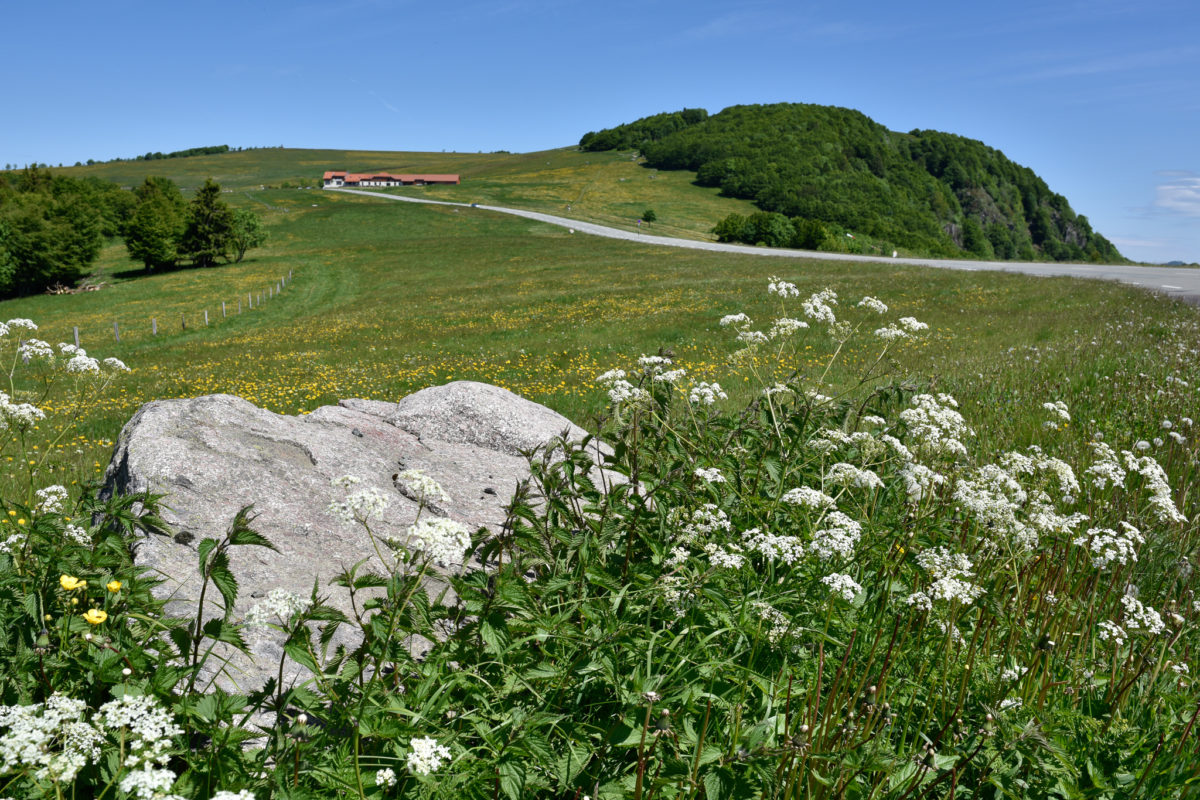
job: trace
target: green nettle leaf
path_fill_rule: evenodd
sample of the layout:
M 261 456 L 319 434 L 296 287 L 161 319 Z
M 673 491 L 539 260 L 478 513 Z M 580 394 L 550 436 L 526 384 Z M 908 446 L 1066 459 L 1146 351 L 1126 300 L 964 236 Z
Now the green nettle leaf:
M 210 577 L 222 596 L 224 603 L 226 616 L 232 613 L 238 592 L 238 584 L 230 568 L 228 552 L 222 551 L 213 557 L 210 567 Z
M 245 652 L 249 651 L 238 627 L 220 618 L 212 618 L 203 625 L 203 633 L 210 638 L 236 647 Z
M 526 769 L 523 763 L 511 760 L 501 761 L 497 768 L 501 789 L 506 796 L 515 800 L 519 800 L 522 796 L 526 780 Z
M 201 574 L 207 576 L 210 568 L 208 561 L 208 557 L 216 546 L 220 543 L 216 539 L 210 538 L 204 538 L 198 546 L 198 557 Z

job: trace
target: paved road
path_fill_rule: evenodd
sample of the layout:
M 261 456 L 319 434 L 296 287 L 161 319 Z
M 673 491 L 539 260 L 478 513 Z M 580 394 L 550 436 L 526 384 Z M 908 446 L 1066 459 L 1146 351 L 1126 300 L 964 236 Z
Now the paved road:
M 1185 268 L 1109 265 L 948 260 L 916 258 L 889 258 L 820 252 L 758 247 L 681 239 L 643 234 L 532 211 L 484 205 L 476 205 L 480 209 L 518 216 L 570 229 L 577 232 L 656 245 L 780 258 L 803 258 L 877 263 L 879 262 L 971 271 L 994 271 L 1013 272 L 1039 276 L 1063 276 L 1116 281 L 1180 298 L 1193 304 L 1200 305 L 1200 269 Z M 472 207 L 465 203 L 438 201 L 361 190 L 341 188 L 329 190 L 407 202 L 462 207 Z

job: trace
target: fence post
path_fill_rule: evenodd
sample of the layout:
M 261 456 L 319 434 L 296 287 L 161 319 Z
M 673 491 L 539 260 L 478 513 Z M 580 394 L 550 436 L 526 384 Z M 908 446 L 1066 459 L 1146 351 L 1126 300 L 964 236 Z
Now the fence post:
M 208 312 L 206 308 L 204 311 L 204 323 L 207 327 L 209 323 L 208 316 Z
M 118 325 L 118 322 L 114 320 L 113 325 L 114 331 L 114 335 L 116 342 L 120 343 L 120 337 Z
M 74 339 L 75 345 L 77 348 L 80 346 L 79 331 L 78 326 L 73 326 Z
M 222 301 L 222 315 L 224 319 L 227 315 L 226 310 L 226 305 L 225 301 Z
M 251 308 L 253 307 L 252 296 L 253 295 L 249 292 L 248 291 L 247 299 L 248 307 Z
M 184 312 L 181 312 L 181 328 L 186 331 L 186 316 Z
M 157 327 L 156 318 L 152 318 L 152 335 L 155 336 L 157 335 Z
M 238 314 L 240 315 L 242 312 L 242 302 L 239 296 L 238 305 Z

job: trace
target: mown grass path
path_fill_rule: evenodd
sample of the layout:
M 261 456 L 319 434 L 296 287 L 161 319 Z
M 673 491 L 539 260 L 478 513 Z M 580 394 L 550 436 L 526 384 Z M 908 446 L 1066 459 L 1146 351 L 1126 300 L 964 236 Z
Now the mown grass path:
M 1043 277 L 1070 277 L 1115 281 L 1179 298 L 1200 306 L 1200 270 L 1191 268 L 1154 267 L 1114 265 L 959 260 L 900 257 L 890 259 L 873 256 L 759 247 L 682 239 L 626 231 L 611 227 L 533 211 L 496 206 L 432 200 L 345 188 L 329 190 L 413 203 L 466 207 L 514 215 L 592 235 L 658 245 L 691 249 L 775 257 L 875 263 L 879 262 L 969 271 L 1005 271 Z

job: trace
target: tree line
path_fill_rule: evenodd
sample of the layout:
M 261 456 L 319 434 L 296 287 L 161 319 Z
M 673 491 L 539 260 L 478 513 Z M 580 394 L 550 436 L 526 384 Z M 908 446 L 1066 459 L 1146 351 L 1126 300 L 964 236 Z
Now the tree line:
M 1120 261 L 1122 256 L 1035 173 L 979 141 L 936 131 L 891 132 L 860 112 L 844 108 L 803 104 L 733 106 L 711 116 L 703 108 L 660 114 L 610 129 L 586 134 L 579 143 L 584 150 L 637 149 L 650 167 L 695 171 L 698 185 L 719 187 L 723 195 L 751 200 L 769 216 L 739 227 L 737 218 L 722 220 L 716 233 L 725 240 L 768 244 L 788 238 L 784 223 L 792 227 L 792 240 L 819 241 L 840 250 L 841 244 L 830 232 L 851 231 L 929 255 L 1031 260 Z
M 170 179 L 150 177 L 134 191 L 124 190 L 118 184 L 92 177 L 77 178 L 32 168 L 0 176 L 0 297 L 32 294 L 58 285 L 71 286 L 87 274 L 107 241 L 123 237 L 131 258 L 142 262 L 148 270 L 184 265 L 211 266 L 219 261 L 241 261 L 248 249 L 262 245 L 267 235 L 260 218 L 248 209 L 231 209 L 220 197 L 220 187 L 209 179 L 188 202 Z

